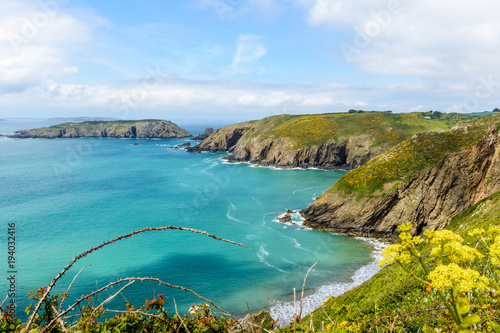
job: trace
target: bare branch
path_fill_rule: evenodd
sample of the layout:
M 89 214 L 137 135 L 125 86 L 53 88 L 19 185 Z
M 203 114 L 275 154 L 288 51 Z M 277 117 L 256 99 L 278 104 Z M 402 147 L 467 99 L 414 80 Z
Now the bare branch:
M 178 316 L 182 324 L 188 333 L 191 333 L 184 322 L 183 318 L 179 315 L 176 302 L 174 297 L 173 301 L 174 300 L 175 311 L 177 316 Z
M 192 290 L 185 288 L 181 286 L 176 286 L 162 281 L 156 278 L 151 278 L 146 277 L 140 278 L 132 277 L 130 278 L 126 278 L 120 279 L 96 290 L 86 295 L 81 297 L 73 304 L 67 309 L 56 316 L 41 332 L 42 333 L 46 332 L 55 322 L 59 318 L 65 315 L 70 312 L 83 301 L 90 298 L 107 289 L 115 285 L 120 284 L 124 282 L 139 281 L 152 281 L 157 282 L 161 285 L 163 285 L 174 289 L 178 289 L 192 293 L 194 295 L 200 299 L 208 303 L 225 314 L 231 317 L 238 322 L 237 318 L 225 310 L 215 305 L 212 301 L 205 298 L 201 296 Z
M 156 227 L 140 229 L 130 233 L 123 236 L 119 236 L 113 239 L 103 243 L 88 250 L 74 257 L 72 261 L 55 277 L 51 281 L 45 292 L 40 299 L 34 309 L 26 325 L 26 329 L 28 332 L 34 318 L 40 309 L 41 305 L 45 300 L 58 280 L 75 264 L 75 262 L 85 257 L 89 254 L 102 248 L 105 246 L 112 244 L 120 240 L 132 237 L 132 236 L 150 231 L 173 230 L 189 231 L 189 232 L 202 234 L 215 239 L 218 240 L 234 244 L 248 248 L 248 247 L 240 243 L 220 238 L 216 236 L 203 231 L 198 230 L 190 228 L 186 228 L 173 226 L 165 226 L 161 227 Z
M 300 311 L 298 316 L 298 320 L 300 320 L 302 315 L 303 305 L 304 292 L 307 278 L 310 272 L 315 265 L 319 263 L 319 261 L 317 261 L 310 267 L 305 276 L 302 288 L 301 299 L 300 307 Z
M 76 280 L 77 278 L 83 270 L 91 265 L 89 264 L 80 269 L 81 270 L 77 273 L 68 287 L 66 294 L 68 294 L 72 286 Z M 59 308 L 59 311 L 61 311 L 63 303 L 64 303 L 65 298 L 62 298 Z
M 105 304 L 112 300 L 124 290 L 135 282 L 135 280 L 133 281 L 131 281 L 126 285 L 116 292 L 116 293 L 109 297 L 104 301 L 97 307 L 94 309 L 93 313 L 95 313 L 95 311 L 101 307 L 105 306 L 103 305 Z

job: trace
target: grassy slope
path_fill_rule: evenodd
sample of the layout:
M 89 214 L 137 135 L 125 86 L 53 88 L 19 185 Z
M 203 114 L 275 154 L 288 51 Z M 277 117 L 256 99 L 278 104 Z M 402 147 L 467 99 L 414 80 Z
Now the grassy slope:
M 455 114 L 446 114 L 439 120 L 428 120 L 420 113 L 395 114 L 383 112 L 365 112 L 352 114 L 344 113 L 317 114 L 307 115 L 282 115 L 269 117 L 256 121 L 232 125 L 240 127 L 250 125 L 254 127 L 241 138 L 242 142 L 249 141 L 260 136 L 263 140 L 270 139 L 289 138 L 296 148 L 315 146 L 334 141 L 338 142 L 353 136 L 367 134 L 373 137 L 373 146 L 386 145 L 393 146 L 402 141 L 407 139 L 416 134 L 422 132 L 448 129 L 457 123 L 471 121 L 478 117 Z
M 481 139 L 492 125 L 500 122 L 500 115 L 480 119 L 466 128 L 462 127 L 455 130 L 424 133 L 415 136 L 397 145 L 393 149 L 345 175 L 326 192 L 333 193 L 340 191 L 348 194 L 354 192 L 361 194 L 369 194 L 383 189 L 385 184 L 394 183 L 406 180 L 416 171 L 423 169 L 438 162 L 447 154 L 452 154 L 471 147 Z
M 325 326 L 333 321 L 341 322 L 358 323 L 362 325 L 364 331 L 368 331 L 371 327 L 373 332 L 382 332 L 389 331 L 392 325 L 396 328 L 400 328 L 410 332 L 417 332 L 420 327 L 425 324 L 443 327 L 450 323 L 441 316 L 433 316 L 431 312 L 416 313 L 423 310 L 433 309 L 442 306 L 434 292 L 427 295 L 423 286 L 405 273 L 396 265 L 391 265 L 384 268 L 368 281 L 336 298 L 331 298 L 319 309 L 313 313 L 313 322 L 316 329 L 320 329 L 323 321 Z M 500 191 L 499 191 L 477 203 L 477 204 L 453 218 L 447 229 L 453 230 L 467 239 L 466 232 L 477 227 L 487 227 L 491 225 L 500 225 Z M 308 322 L 311 317 L 306 317 L 303 322 Z M 419 270 L 418 265 L 414 262 L 414 267 Z M 446 314 L 443 309 L 438 314 Z

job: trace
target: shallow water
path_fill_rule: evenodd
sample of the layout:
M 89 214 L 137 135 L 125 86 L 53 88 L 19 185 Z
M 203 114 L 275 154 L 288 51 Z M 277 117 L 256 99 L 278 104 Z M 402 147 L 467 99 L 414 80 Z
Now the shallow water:
M 344 171 L 302 170 L 281 170 L 226 163 L 221 158 L 225 154 L 203 153 L 188 153 L 182 149 L 169 149 L 187 140 L 97 139 L 33 139 L 19 140 L 0 138 L 0 211 L 3 232 L 7 234 L 7 223 L 16 223 L 17 316 L 23 317 L 24 307 L 28 304 L 24 296 L 29 290 L 46 285 L 74 256 L 105 241 L 141 228 L 173 225 L 199 229 L 246 245 L 250 249 L 214 240 L 206 236 L 173 230 L 145 233 L 118 242 L 89 255 L 75 264 L 57 284 L 56 291 L 64 291 L 81 268 L 89 264 L 78 277 L 70 292 L 73 299 L 123 277 L 156 277 L 166 282 L 192 289 L 237 316 L 247 313 L 247 302 L 252 312 L 268 308 L 283 323 L 289 320 L 294 288 L 300 289 L 305 275 L 310 266 L 319 261 L 308 277 L 306 292 L 312 307 L 319 305 L 331 294 L 345 290 L 377 271 L 373 263 L 373 244 L 364 240 L 310 230 L 300 226 L 300 215 L 294 214 L 294 224 L 275 223 L 277 217 L 288 209 L 303 209 L 342 175 Z M 191 304 L 201 302 L 189 293 L 163 288 L 154 283 L 137 282 L 122 293 L 129 302 L 139 304 L 161 292 L 169 297 L 169 308 L 172 312 L 174 297 L 180 312 L 187 312 Z M 0 133 L 37 126 L 10 122 L 0 122 Z M 116 309 L 124 305 L 121 297 L 110 303 L 109 308 Z M 116 287 L 98 297 L 100 301 L 120 289 Z M 2 249 L 0 258 L 2 263 L 7 262 L 6 251 Z M 201 132 L 201 127 L 186 128 L 194 134 Z

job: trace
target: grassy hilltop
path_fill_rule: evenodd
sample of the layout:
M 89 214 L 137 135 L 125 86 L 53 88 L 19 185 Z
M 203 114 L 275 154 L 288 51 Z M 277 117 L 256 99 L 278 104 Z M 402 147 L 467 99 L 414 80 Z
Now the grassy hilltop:
M 235 162 L 248 162 L 260 165 L 287 168 L 308 168 L 312 167 L 326 169 L 354 169 L 418 133 L 432 131 L 446 130 L 457 124 L 469 122 L 480 117 L 458 114 L 418 113 L 396 114 L 389 112 L 367 111 L 359 111 L 355 113 L 337 113 L 302 115 L 279 115 L 232 125 L 217 130 L 197 146 L 187 150 L 193 152 L 209 151 L 214 152 L 227 151 L 231 153 L 227 160 Z
M 439 130 L 446 130 L 459 123 L 472 121 L 478 117 L 468 115 L 456 114 L 443 114 L 440 118 L 428 119 L 427 113 L 413 112 L 414 113 L 394 114 L 389 112 L 368 111 L 357 113 L 337 113 L 302 115 L 282 115 L 270 117 L 242 124 L 252 124 L 252 129 L 241 139 L 245 142 L 260 136 L 262 140 L 286 138 L 291 140 L 294 144 L 294 148 L 317 146 L 333 141 L 338 142 L 355 136 L 368 135 L 372 137 L 374 146 L 389 145 L 394 145 L 418 133 Z
M 483 137 L 491 126 L 500 121 L 500 115 L 480 119 L 466 127 L 460 127 L 447 131 L 438 131 L 418 134 L 394 147 L 391 151 L 370 161 L 365 165 L 350 172 L 343 177 L 327 191 L 331 193 L 341 191 L 347 194 L 354 192 L 361 195 L 382 194 L 400 182 L 405 181 L 415 172 L 437 163 L 447 154 L 453 154 L 473 146 Z

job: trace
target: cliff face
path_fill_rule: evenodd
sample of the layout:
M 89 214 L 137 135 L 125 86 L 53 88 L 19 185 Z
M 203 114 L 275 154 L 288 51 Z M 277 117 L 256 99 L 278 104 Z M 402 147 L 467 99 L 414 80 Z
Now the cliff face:
M 326 143 L 316 146 L 293 149 L 293 143 L 289 138 L 270 139 L 261 141 L 259 137 L 243 144 L 238 144 L 229 150 L 232 154 L 226 158 L 230 161 L 237 162 L 245 161 L 256 164 L 266 166 L 273 166 L 285 168 L 308 168 L 312 167 L 326 169 L 351 169 L 363 164 L 388 149 L 390 147 L 372 147 L 370 137 L 366 135 L 362 135 L 338 142 L 332 142 Z
M 500 154 L 499 133 L 493 128 L 481 141 L 471 148 L 452 155 L 448 155 L 435 165 L 414 173 L 407 182 L 401 183 L 396 189 L 378 197 L 365 197 L 359 198 L 356 193 L 346 194 L 339 191 L 335 193 L 326 192 L 301 213 L 306 218 L 304 225 L 321 230 L 351 235 L 362 236 L 388 237 L 392 236 L 397 226 L 403 223 L 410 222 L 415 226 L 414 233 L 419 234 L 426 229 L 440 229 L 446 226 L 452 217 L 500 189 Z
M 197 146 L 187 150 L 193 152 L 229 152 L 228 160 L 235 162 L 248 162 L 261 165 L 288 168 L 306 168 L 313 167 L 325 169 L 353 169 L 363 164 L 416 134 L 423 132 L 449 129 L 451 125 L 460 121 L 468 121 L 470 116 L 449 115 L 440 120 L 428 121 L 421 113 L 405 114 L 395 114 L 384 112 L 366 112 L 357 114 L 338 113 L 306 115 L 279 115 L 228 126 L 217 130 Z
M 244 124 L 241 126 L 230 126 L 223 128 L 218 129 L 213 132 L 208 138 L 203 141 L 198 145 L 187 149 L 188 152 L 222 152 L 231 151 L 238 142 L 241 137 L 252 127 L 248 125 Z
M 312 167 L 326 169 L 351 169 L 363 164 L 378 155 L 390 149 L 391 145 L 382 145 L 374 146 L 372 137 L 368 135 L 358 135 L 335 142 L 334 140 L 318 145 L 297 148 L 297 142 L 287 137 L 275 138 L 266 138 L 264 134 L 254 135 L 258 130 L 264 133 L 258 124 L 247 122 L 218 129 L 198 145 L 187 149 L 188 152 L 227 152 L 231 154 L 226 159 L 232 162 L 248 162 L 264 166 L 273 166 L 285 168 L 308 168 Z
M 72 138 L 95 137 L 122 138 L 183 138 L 192 136 L 190 133 L 171 122 L 159 120 L 153 120 L 149 121 L 95 121 L 79 123 L 67 123 L 43 128 L 17 131 L 13 137 L 16 138 Z

